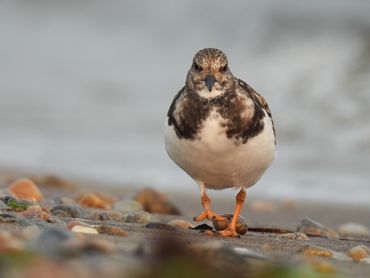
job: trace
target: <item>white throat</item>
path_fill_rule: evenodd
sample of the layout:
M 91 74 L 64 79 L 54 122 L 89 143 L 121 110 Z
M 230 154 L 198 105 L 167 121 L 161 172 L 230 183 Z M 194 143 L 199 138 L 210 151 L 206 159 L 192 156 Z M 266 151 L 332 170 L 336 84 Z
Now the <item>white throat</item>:
M 200 95 L 200 96 L 204 98 L 209 99 L 216 97 L 224 93 L 224 91 L 220 90 L 219 90 L 214 87 L 213 88 L 211 92 L 206 88 L 208 87 L 205 87 L 201 90 L 196 92 Z

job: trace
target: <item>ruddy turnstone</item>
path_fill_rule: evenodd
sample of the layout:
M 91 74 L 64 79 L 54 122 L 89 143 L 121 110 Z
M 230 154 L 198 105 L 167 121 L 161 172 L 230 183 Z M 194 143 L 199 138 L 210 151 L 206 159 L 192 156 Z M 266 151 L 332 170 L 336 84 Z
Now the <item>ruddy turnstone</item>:
M 219 232 L 222 236 L 238 236 L 235 229 L 238 217 L 246 196 L 245 189 L 255 184 L 273 161 L 275 154 L 275 132 L 271 112 L 265 99 L 247 84 L 233 75 L 229 68 L 226 55 L 220 50 L 213 48 L 206 48 L 196 53 L 186 79 L 185 85 L 176 95 L 169 109 L 165 137 L 165 145 L 169 157 L 198 183 L 201 195 L 201 200 L 204 210 L 199 216 L 194 218 L 195 221 L 210 220 L 214 219 L 219 220 L 224 219 L 211 210 L 210 205 L 211 201 L 206 193 L 206 189 L 241 188 L 236 197 L 236 207 L 231 221 L 227 229 Z

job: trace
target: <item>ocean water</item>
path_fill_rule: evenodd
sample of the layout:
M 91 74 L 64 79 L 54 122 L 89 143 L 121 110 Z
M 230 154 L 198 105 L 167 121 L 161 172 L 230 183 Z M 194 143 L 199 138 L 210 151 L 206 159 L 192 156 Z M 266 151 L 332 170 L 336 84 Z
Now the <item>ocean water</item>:
M 275 1 L 233 1 L 232 5 L 223 1 L 76 1 L 0 1 L 0 171 L 14 170 L 56 174 L 64 177 L 86 179 L 115 184 L 145 185 L 180 191 L 197 192 L 197 187 L 191 179 L 169 160 L 164 149 L 163 134 L 165 115 L 174 95 L 182 87 L 194 53 L 203 47 L 217 47 L 227 52 L 232 72 L 265 96 L 271 107 L 276 125 L 278 157 L 258 184 L 249 191 L 257 196 L 301 199 L 359 204 L 370 204 L 370 1 Z

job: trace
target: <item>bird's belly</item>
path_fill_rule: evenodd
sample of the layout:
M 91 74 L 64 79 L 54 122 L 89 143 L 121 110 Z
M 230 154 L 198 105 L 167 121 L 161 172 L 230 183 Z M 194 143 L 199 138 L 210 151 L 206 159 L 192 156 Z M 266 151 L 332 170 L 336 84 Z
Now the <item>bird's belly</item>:
M 180 139 L 177 137 L 173 126 L 168 126 L 166 132 L 166 149 L 171 159 L 194 179 L 199 182 L 203 183 L 207 188 L 218 189 L 233 187 L 249 187 L 256 183 L 273 160 L 275 155 L 275 150 L 274 135 L 270 118 L 264 116 L 265 126 L 263 131 L 255 137 L 249 138 L 245 144 L 235 139 L 227 138 L 224 127 L 223 129 L 217 120 L 211 118 L 204 123 L 202 130 L 197 138 L 193 140 L 185 139 Z

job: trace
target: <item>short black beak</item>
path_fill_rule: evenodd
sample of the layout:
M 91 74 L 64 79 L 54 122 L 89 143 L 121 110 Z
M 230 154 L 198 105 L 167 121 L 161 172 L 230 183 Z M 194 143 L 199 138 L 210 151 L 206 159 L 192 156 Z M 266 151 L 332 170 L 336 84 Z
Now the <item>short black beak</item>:
M 209 91 L 210 92 L 211 92 L 214 85 L 216 81 L 215 77 L 212 75 L 207 75 L 205 79 L 204 80 L 207 87 Z

